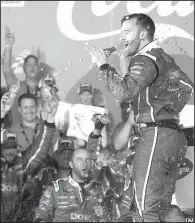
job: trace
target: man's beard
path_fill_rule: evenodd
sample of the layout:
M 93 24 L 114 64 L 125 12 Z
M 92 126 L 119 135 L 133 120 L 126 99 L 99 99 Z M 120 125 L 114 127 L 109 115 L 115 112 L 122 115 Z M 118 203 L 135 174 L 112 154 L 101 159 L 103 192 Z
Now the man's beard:
M 90 178 L 90 172 L 91 171 L 87 170 L 85 175 L 82 171 L 83 170 L 81 170 L 76 167 L 74 167 L 74 171 L 78 177 L 82 180 L 86 181 L 87 180 Z
M 138 32 L 135 38 L 134 37 L 134 41 L 133 39 L 130 43 L 128 43 L 127 47 L 129 47 L 128 52 L 128 56 L 133 56 L 138 53 L 138 51 L 140 44 L 139 36 L 139 32 Z

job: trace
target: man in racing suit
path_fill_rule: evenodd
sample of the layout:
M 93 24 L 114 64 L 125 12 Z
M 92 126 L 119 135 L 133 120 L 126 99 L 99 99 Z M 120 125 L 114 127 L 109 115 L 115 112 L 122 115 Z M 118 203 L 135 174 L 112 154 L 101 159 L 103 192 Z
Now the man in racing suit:
M 91 52 L 92 59 L 99 67 L 102 81 L 110 93 L 117 99 L 122 102 L 126 101 L 130 102 L 134 111 L 135 119 L 140 128 L 139 129 L 141 135 L 139 143 L 136 149 L 133 177 L 136 208 L 132 212 L 135 221 L 158 222 L 161 220 L 166 221 L 166 212 L 172 211 L 172 217 L 171 221 L 175 221 L 176 215 L 178 221 L 185 221 L 180 209 L 171 208 L 172 195 L 175 191 L 176 180 L 178 177 L 178 164 L 186 154 L 186 139 L 179 126 L 179 114 L 193 94 L 193 84 L 184 72 L 176 64 L 173 58 L 167 54 L 153 41 L 155 29 L 154 23 L 150 17 L 141 13 L 137 14 L 135 13 L 124 17 L 121 22 L 121 39 L 126 47 L 122 50 L 118 50 L 121 63 L 121 75 L 118 74 L 115 69 L 108 64 L 106 58 L 106 54 L 102 49 Z M 128 60 L 131 55 L 130 64 Z
M 35 140 L 34 144 L 30 146 L 27 150 L 23 152 L 20 160 L 22 164 L 23 170 L 19 171 L 15 169 L 16 165 L 17 153 L 17 139 L 15 133 L 5 129 L 1 129 L 1 221 L 5 222 L 9 221 L 13 221 L 17 219 L 17 216 L 20 209 L 21 201 L 24 187 L 24 179 L 32 174 L 37 165 L 42 161 L 47 154 L 50 147 L 51 141 L 55 133 L 55 127 L 54 123 L 55 113 L 57 109 L 56 105 L 54 109 L 48 116 L 47 120 L 45 124 L 40 132 L 39 137 Z M 8 107 L 5 103 L 5 99 L 6 98 L 2 97 L 1 104 L 1 122 L 11 107 L 10 105 L 8 110 L 7 107 Z
M 58 222 L 83 222 L 104 221 L 108 221 L 109 217 L 106 208 L 102 203 L 102 199 L 103 195 L 101 191 L 101 185 L 95 184 L 96 185 L 90 183 L 90 178 L 92 165 L 90 153 L 85 149 L 76 149 L 72 156 L 72 160 L 69 164 L 72 170 L 70 175 L 68 177 L 59 179 L 55 181 L 47 188 L 42 197 L 38 208 L 35 215 L 35 222 L 45 222 L 49 221 Z

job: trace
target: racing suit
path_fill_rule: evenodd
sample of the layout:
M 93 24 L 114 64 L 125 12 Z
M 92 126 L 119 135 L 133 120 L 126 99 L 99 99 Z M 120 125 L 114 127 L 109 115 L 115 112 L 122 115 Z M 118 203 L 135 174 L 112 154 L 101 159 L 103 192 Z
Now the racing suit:
M 44 193 L 40 201 L 39 206 L 36 211 L 35 218 L 35 222 L 47 221 L 54 222 L 83 222 L 104 221 L 108 221 L 109 219 L 107 214 L 106 207 L 104 207 L 104 216 L 98 219 L 94 212 L 93 207 L 99 204 L 98 196 L 92 197 L 93 192 L 89 197 L 89 193 L 85 192 L 90 190 L 85 190 L 83 186 L 73 180 L 71 176 L 66 179 L 59 179 L 53 182 L 53 184 L 48 187 Z M 101 191 L 96 189 L 96 195 L 101 193 Z
M 28 176 L 32 174 L 37 165 L 42 161 L 47 154 L 51 144 L 51 141 L 55 132 L 55 125 L 52 123 L 47 123 L 47 121 L 41 130 L 39 137 L 35 140 L 34 144 L 30 146 L 27 150 L 23 152 L 20 158 L 23 168 L 20 172 L 15 165 L 15 159 L 13 165 L 8 167 L 6 160 L 2 157 L 0 158 L 4 161 L 4 165 L 1 168 L 1 217 L 2 221 L 14 221 L 17 217 L 20 208 L 24 182 L 24 175 Z M 18 157 L 15 158 L 18 159 Z
M 135 221 L 141 221 L 158 222 L 161 215 L 165 217 L 165 214 L 170 208 L 172 196 L 175 190 L 175 186 L 178 175 L 178 163 L 185 156 L 187 143 L 184 134 L 180 131 L 158 123 L 165 121 L 172 125 L 177 125 L 179 130 L 179 114 L 192 95 L 193 91 L 193 85 L 187 76 L 176 64 L 173 58 L 167 55 L 154 41 L 145 47 L 131 59 L 129 66 L 129 71 L 123 78 L 117 73 L 115 69 L 108 64 L 103 64 L 100 68 L 100 75 L 103 83 L 111 94 L 121 102 L 130 101 L 135 117 L 138 124 L 141 137 L 136 149 L 133 177 L 136 208 L 132 211 L 133 217 Z M 175 213 L 179 214 L 177 210 L 173 211 L 173 221 Z M 182 215 L 180 215 L 180 220 L 185 221 Z

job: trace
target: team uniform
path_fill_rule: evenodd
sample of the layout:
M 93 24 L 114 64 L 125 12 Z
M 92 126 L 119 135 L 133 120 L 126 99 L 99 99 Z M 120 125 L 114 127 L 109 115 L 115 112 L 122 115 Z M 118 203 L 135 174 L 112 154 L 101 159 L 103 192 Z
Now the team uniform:
M 104 215 L 99 219 L 95 214 L 93 208 L 97 205 L 101 203 L 97 196 L 102 191 L 95 189 L 95 197 L 93 193 L 94 189 L 90 194 L 86 192 L 90 190 L 85 190 L 85 186 L 78 183 L 73 180 L 71 176 L 66 179 L 59 179 L 53 182 L 46 190 L 41 198 L 39 206 L 36 211 L 35 218 L 35 222 L 47 221 L 54 222 L 83 222 L 104 221 L 108 221 L 109 217 L 106 210 L 106 207 L 104 207 Z
M 129 71 L 123 78 L 117 73 L 115 69 L 108 64 L 103 64 L 100 68 L 100 74 L 102 81 L 109 91 L 116 98 L 122 102 L 129 101 L 134 111 L 135 119 L 139 126 L 140 136 L 140 140 L 136 148 L 133 177 L 136 208 L 131 212 L 135 221 L 159 221 L 161 220 L 166 221 L 166 214 L 170 209 L 172 195 L 175 190 L 175 184 L 179 173 L 178 163 L 182 162 L 182 158 L 185 156 L 187 143 L 184 134 L 180 131 L 179 122 L 179 114 L 191 97 L 193 92 L 193 84 L 184 72 L 176 64 L 173 58 L 166 54 L 159 46 L 152 42 L 146 46 L 132 58 L 129 67 Z M 173 218 L 178 215 L 181 221 L 185 221 L 179 209 L 174 209 L 173 214 Z
M 24 178 L 32 174 L 34 170 L 37 166 L 44 158 L 47 154 L 50 147 L 51 141 L 55 132 L 55 125 L 52 123 L 46 123 L 43 127 L 38 138 L 35 140 L 34 144 L 29 147 L 26 151 L 21 154 L 23 155 L 19 157 L 17 156 L 13 162 L 13 166 L 8 166 L 4 157 L 1 157 L 1 217 L 2 221 L 11 221 L 16 220 L 18 213 L 20 208 L 22 195 L 24 182 Z M 16 161 L 20 161 L 20 166 L 18 162 L 16 165 Z

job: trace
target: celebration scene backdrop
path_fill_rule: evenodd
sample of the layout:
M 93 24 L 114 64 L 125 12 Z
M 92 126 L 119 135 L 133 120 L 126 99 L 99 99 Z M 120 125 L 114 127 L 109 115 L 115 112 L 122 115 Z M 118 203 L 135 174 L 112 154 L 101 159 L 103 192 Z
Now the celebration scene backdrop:
M 162 46 L 166 52 L 173 56 L 178 64 L 194 83 L 194 1 L 78 1 L 53 1 L 49 2 L 39 1 L 33 1 L 27 2 L 23 1 L 15 5 L 9 5 L 1 3 L 1 56 L 5 46 L 4 37 L 6 25 L 15 33 L 15 40 L 13 56 L 13 69 L 17 76 L 21 80 L 25 78 L 20 61 L 22 57 L 30 52 L 35 52 L 39 54 L 42 59 L 54 69 L 53 74 L 56 80 L 61 100 L 71 103 L 78 103 L 79 99 L 77 93 L 77 88 L 81 82 L 86 81 L 102 91 L 106 98 L 108 109 L 113 112 L 114 119 L 116 123 L 120 121 L 121 117 L 119 105 L 106 90 L 98 78 L 99 71 L 91 62 L 89 52 L 93 47 L 100 48 L 107 48 L 115 45 L 119 42 L 120 36 L 120 21 L 123 16 L 130 13 L 138 12 L 147 13 L 155 21 L 156 29 L 156 36 L 159 40 L 160 46 Z M 187 208 L 192 206 L 194 201 L 193 198 L 194 183 L 193 172 L 185 178 L 185 182 L 179 180 L 177 188 L 185 188 L 183 195 L 176 193 L 177 202 L 182 206 Z M 194 112 L 193 108 L 194 102 L 192 97 L 182 116 L 182 122 L 189 126 L 194 126 L 193 114 Z M 110 62 L 119 70 L 119 63 L 117 57 L 113 54 L 110 58 Z M 194 163 L 193 156 L 194 150 L 192 148 L 187 154 Z M 6 86 L 5 81 L 1 71 L 1 85 Z

